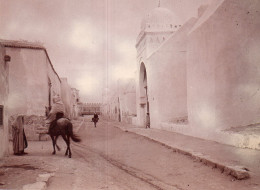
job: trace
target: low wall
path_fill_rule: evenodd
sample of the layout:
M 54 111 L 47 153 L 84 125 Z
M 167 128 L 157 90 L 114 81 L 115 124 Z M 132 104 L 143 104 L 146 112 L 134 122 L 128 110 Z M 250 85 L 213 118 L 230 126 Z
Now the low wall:
M 25 117 L 24 115 L 24 130 L 28 141 L 32 140 L 36 141 L 41 140 L 47 140 L 49 139 L 49 135 L 45 134 L 48 130 L 48 128 L 49 127 L 45 126 L 45 117 L 43 116 L 30 115 L 26 115 Z M 12 129 L 11 125 L 14 121 L 16 117 L 17 116 L 12 116 L 10 117 L 9 118 L 9 138 L 12 139 Z
M 249 127 L 247 130 L 242 130 L 242 132 L 237 132 L 229 130 L 221 130 L 217 129 L 213 130 L 206 128 L 203 129 L 192 126 L 191 125 L 190 123 L 186 124 L 177 124 L 169 122 L 161 122 L 159 126 L 159 129 L 172 132 L 178 133 L 180 134 L 189 136 L 203 139 L 213 141 L 220 143 L 229 145 L 241 148 L 248 148 L 253 149 L 260 150 L 260 135 L 259 128 L 257 127 L 253 130 L 249 131 Z

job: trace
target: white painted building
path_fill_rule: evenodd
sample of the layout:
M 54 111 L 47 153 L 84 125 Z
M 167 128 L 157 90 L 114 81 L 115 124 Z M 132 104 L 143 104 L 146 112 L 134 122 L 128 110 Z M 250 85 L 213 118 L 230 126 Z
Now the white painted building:
M 157 108 L 150 109 L 150 104 L 158 104 L 160 100 L 153 96 L 153 94 L 157 89 L 153 90 L 151 85 L 154 85 L 149 81 L 156 77 L 151 69 L 153 66 L 157 69 L 161 68 L 162 63 L 160 62 L 155 63 L 155 65 L 151 65 L 148 58 L 156 52 L 160 46 L 168 40 L 181 26 L 180 20 L 174 13 L 167 9 L 162 7 L 157 7 L 145 16 L 141 23 L 141 29 L 140 33 L 137 38 L 136 46 L 137 52 L 137 70 L 138 70 L 136 78 L 137 79 L 136 88 L 136 95 L 137 117 L 137 124 L 140 126 L 145 126 L 146 121 L 145 119 L 147 113 L 150 113 L 152 122 L 152 124 L 159 123 L 154 119 L 161 116 L 160 110 L 156 109 Z M 160 91 L 158 88 L 157 92 L 163 93 L 164 91 Z M 159 82 L 160 78 L 156 81 Z M 171 70 L 167 71 L 171 73 Z M 154 117 L 152 115 L 158 115 Z
M 216 141 L 241 147 L 246 147 L 260 149 L 259 145 L 260 141 L 259 136 L 249 135 L 247 139 L 245 136 L 226 132 L 235 129 L 245 128 L 249 130 L 260 126 L 260 93 L 259 89 L 260 79 L 260 59 L 259 55 L 260 39 L 260 1 L 256 0 L 247 1 L 241 0 L 220 0 L 199 9 L 198 18 L 192 18 L 180 26 L 177 19 L 171 11 L 160 7 L 154 9 L 142 22 L 141 32 L 137 39 L 137 64 L 138 68 L 137 79 L 137 120 L 139 126 L 145 126 L 145 113 L 150 112 L 151 127 L 177 132 L 193 136 Z
M 6 53 L 4 48 L 0 42 L 0 157 L 1 159 L 4 155 L 8 154 L 8 147 L 9 143 L 8 134 L 8 104 L 7 106 L 8 98 L 8 82 L 9 62 L 9 58 L 10 58 Z
M 7 106 L 8 104 L 8 117 L 11 123 L 14 118 L 19 114 L 25 115 L 25 131 L 29 140 L 38 140 L 39 138 L 38 129 L 44 126 L 45 113 L 46 111 L 45 107 L 51 107 L 53 103 L 53 96 L 57 94 L 60 95 L 63 100 L 69 97 L 62 97 L 63 94 L 69 94 L 73 95 L 71 88 L 64 88 L 62 91 L 62 85 L 61 80 L 55 70 L 45 47 L 40 44 L 23 41 L 18 41 L 0 40 L 0 43 L 3 47 L 6 54 L 10 56 L 8 79 L 8 88 L 9 90 Z M 64 101 L 65 107 L 70 110 L 76 100 L 72 98 L 73 102 L 72 103 Z M 78 98 L 78 91 L 77 96 Z
M 112 89 L 107 90 L 103 93 L 102 114 L 103 116 L 108 118 L 114 120 L 127 123 L 136 124 L 136 87 L 136 83 L 134 79 L 119 79 L 116 86 Z

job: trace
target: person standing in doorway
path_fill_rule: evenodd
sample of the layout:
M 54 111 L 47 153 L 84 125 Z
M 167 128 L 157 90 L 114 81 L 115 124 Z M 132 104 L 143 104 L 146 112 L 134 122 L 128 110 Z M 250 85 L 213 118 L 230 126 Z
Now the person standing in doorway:
M 24 130 L 24 116 L 21 115 L 17 116 L 17 117 L 12 125 L 13 144 L 13 151 L 15 155 L 19 155 L 28 154 L 24 152 L 24 149 L 28 147 L 28 145 Z
M 149 113 L 147 113 L 146 118 L 146 128 L 150 128 L 150 117 Z

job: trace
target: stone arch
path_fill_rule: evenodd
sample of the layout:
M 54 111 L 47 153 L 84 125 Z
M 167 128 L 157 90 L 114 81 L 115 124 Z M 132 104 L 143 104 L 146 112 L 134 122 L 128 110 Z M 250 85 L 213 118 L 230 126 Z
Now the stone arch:
M 147 86 L 147 73 L 146 68 L 143 62 L 142 62 L 140 66 L 139 81 L 140 92 L 140 96 L 145 96 L 146 92 L 145 94 L 145 89 Z
M 139 83 L 140 101 L 140 117 L 141 125 L 145 125 L 146 123 L 146 114 L 149 113 L 150 110 L 149 109 L 148 92 L 147 74 L 147 71 L 144 62 L 141 62 L 140 67 L 139 79 Z

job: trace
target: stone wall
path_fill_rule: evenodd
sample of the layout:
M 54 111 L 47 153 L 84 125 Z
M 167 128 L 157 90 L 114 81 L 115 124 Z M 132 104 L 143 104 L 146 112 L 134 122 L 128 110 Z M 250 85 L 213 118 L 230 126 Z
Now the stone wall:
M 28 140 L 36 140 L 34 141 L 43 140 L 48 140 L 49 138 L 50 137 L 46 134 L 48 130 L 48 128 L 45 124 L 45 118 L 44 116 L 30 115 L 25 115 L 24 118 L 24 128 L 27 139 Z M 17 116 L 18 115 L 14 115 L 9 117 L 9 138 L 12 139 L 12 126 L 11 126 Z

